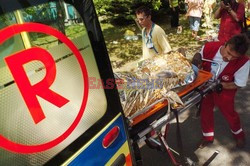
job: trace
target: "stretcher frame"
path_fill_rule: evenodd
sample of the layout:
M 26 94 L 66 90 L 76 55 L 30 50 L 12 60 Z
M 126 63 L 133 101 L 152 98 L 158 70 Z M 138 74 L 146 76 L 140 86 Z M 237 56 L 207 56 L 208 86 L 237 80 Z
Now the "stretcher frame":
M 156 145 L 155 147 L 166 150 L 171 160 L 174 165 L 194 165 L 194 162 L 188 158 L 183 156 L 182 152 L 179 153 L 169 147 L 166 140 L 166 137 L 168 133 L 168 129 L 170 122 L 175 118 L 177 122 L 178 133 L 176 133 L 180 135 L 179 124 L 178 116 L 193 106 L 198 104 L 202 99 L 204 95 L 214 90 L 217 85 L 219 84 L 219 80 L 212 80 L 213 75 L 209 72 L 203 70 L 199 70 L 197 77 L 194 82 L 187 85 L 181 90 L 177 93 L 182 100 L 185 106 L 183 108 L 175 109 L 171 109 L 170 112 L 166 111 L 158 117 L 153 116 L 168 106 L 167 100 L 161 101 L 154 105 L 147 111 L 140 114 L 130 121 L 130 128 L 131 138 L 133 141 L 133 145 L 135 150 L 140 148 L 134 146 L 138 146 L 138 143 L 145 141 L 150 147 L 152 144 Z M 180 161 L 176 160 L 172 152 L 180 156 Z M 178 140 L 179 149 L 182 149 L 182 140 Z M 141 161 L 141 155 L 138 158 L 139 164 Z M 143 122 L 149 119 L 149 124 Z M 166 126 L 163 132 L 162 130 L 162 126 Z M 137 126 L 140 125 L 144 127 L 139 127 L 139 131 Z M 151 137 L 151 133 L 156 133 L 153 135 Z M 137 152 L 136 154 L 141 154 Z

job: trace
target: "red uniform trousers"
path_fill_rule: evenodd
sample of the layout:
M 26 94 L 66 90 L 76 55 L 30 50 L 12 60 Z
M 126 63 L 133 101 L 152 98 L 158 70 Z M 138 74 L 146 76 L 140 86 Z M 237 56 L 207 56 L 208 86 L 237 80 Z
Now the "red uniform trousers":
M 201 106 L 201 125 L 203 134 L 203 138 L 206 140 L 211 141 L 214 139 L 214 115 L 213 111 L 215 106 L 217 106 L 220 110 L 223 115 L 226 119 L 229 124 L 231 131 L 235 139 L 240 139 L 244 138 L 244 133 L 241 127 L 240 120 L 238 113 L 235 111 L 234 106 L 234 100 L 236 92 L 236 90 L 224 90 L 220 93 L 212 92 L 203 98 Z

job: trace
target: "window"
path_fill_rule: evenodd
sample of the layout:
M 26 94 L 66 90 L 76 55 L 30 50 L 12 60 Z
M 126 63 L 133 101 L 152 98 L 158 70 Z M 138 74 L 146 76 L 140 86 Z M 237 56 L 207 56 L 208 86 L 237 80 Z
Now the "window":
M 73 142 L 103 117 L 107 110 L 107 101 L 104 89 L 97 84 L 101 79 L 96 61 L 88 35 L 84 23 L 74 7 L 61 1 L 58 2 L 50 2 L 14 11 L 0 16 L 1 22 L 1 29 L 15 24 L 30 23 L 38 23 L 58 30 L 74 43 L 84 60 L 86 66 L 89 79 L 93 88 L 89 88 L 89 94 L 85 97 L 85 84 L 83 76 L 82 66 L 79 61 L 66 44 L 54 36 L 48 34 L 37 32 L 24 32 L 11 38 L 4 43 L 0 45 L 1 52 L 0 75 L 0 94 L 1 98 L 0 103 L 0 131 L 1 135 L 9 140 L 18 144 L 33 146 L 34 145 L 41 145 L 50 142 L 63 135 L 75 121 L 81 111 L 83 100 L 87 97 L 87 104 L 80 121 L 70 135 L 57 144 L 53 147 L 36 153 L 23 154 L 18 152 L 13 152 L 0 148 L 0 160 L 2 165 L 42 165 L 59 153 Z M 45 117 L 40 121 L 35 123 L 27 104 L 25 104 L 23 94 L 11 74 L 8 66 L 3 59 L 18 52 L 35 47 L 41 48 L 54 58 L 56 70 L 56 75 L 49 89 L 54 92 L 67 99 L 69 102 L 63 106 L 59 107 L 52 103 L 42 96 L 37 95 L 36 97 L 41 107 Z M 48 78 L 46 74 L 49 72 L 45 65 L 42 61 L 36 60 L 23 65 L 26 74 L 31 85 L 34 86 Z M 99 131 L 95 130 L 88 135 L 93 136 Z M 103 126 L 99 126 L 101 131 Z M 38 54 L 36 51 L 32 53 Z

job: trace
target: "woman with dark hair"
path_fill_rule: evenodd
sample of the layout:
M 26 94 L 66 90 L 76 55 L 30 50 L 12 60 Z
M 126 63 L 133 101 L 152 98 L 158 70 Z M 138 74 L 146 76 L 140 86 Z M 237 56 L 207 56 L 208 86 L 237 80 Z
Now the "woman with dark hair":
M 242 24 L 244 20 L 245 7 L 244 6 L 242 3 L 238 3 L 234 0 L 225 0 L 220 2 L 220 6 L 219 7 L 216 11 L 214 15 L 215 18 L 218 19 L 220 18 L 220 26 L 219 30 L 218 39 L 219 41 L 224 42 L 228 41 L 229 39 L 235 35 L 240 34 L 242 31 Z

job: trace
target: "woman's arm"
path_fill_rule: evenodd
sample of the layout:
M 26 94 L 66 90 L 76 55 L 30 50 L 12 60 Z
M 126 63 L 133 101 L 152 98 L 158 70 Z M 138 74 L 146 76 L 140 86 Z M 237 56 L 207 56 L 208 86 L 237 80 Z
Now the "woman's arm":
M 236 22 L 239 22 L 243 20 L 244 18 L 245 9 L 244 5 L 243 5 L 239 3 L 236 11 L 232 10 L 231 6 L 228 6 L 227 10 L 228 12 Z
M 220 4 L 220 5 L 216 11 L 215 10 L 214 17 L 215 19 L 219 19 L 221 16 L 221 11 L 223 10 L 222 6 L 223 4 L 224 6 L 224 2 L 222 5 L 222 1 Z
M 239 20 L 235 11 L 234 11 L 230 8 L 227 10 L 228 12 L 233 18 L 236 22 L 239 22 Z

